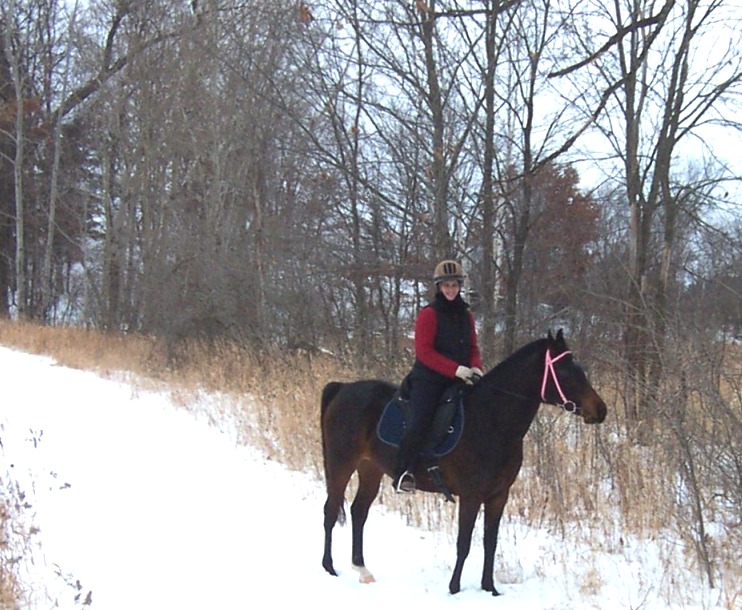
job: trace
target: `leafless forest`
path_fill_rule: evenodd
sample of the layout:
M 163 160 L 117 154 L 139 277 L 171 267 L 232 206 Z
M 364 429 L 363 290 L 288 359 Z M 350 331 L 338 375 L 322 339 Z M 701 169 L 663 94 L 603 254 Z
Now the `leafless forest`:
M 467 296 L 481 325 L 480 340 L 488 365 L 551 328 L 561 327 L 611 406 L 613 445 L 597 446 L 608 491 L 622 472 L 622 501 L 631 512 L 631 464 L 617 447 L 651 450 L 679 531 L 693 550 L 702 577 L 713 584 L 722 563 L 732 565 L 742 545 L 742 380 L 738 340 L 742 340 L 742 205 L 739 157 L 742 78 L 742 11 L 738 0 L 593 1 L 509 0 L 307 0 L 0 0 L 0 317 L 150 335 L 166 340 L 174 359 L 189 340 L 234 342 L 253 351 L 329 353 L 362 374 L 399 372 L 409 360 L 409 334 L 416 309 L 427 300 L 432 266 L 443 257 L 456 257 L 468 270 Z

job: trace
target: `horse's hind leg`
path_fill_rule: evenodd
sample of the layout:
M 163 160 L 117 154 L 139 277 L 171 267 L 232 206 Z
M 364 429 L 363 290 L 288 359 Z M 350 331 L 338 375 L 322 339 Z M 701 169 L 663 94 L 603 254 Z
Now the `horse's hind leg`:
M 349 481 L 353 471 L 353 467 L 346 467 L 340 472 L 328 473 L 327 488 L 328 495 L 324 507 L 324 531 L 325 535 L 324 544 L 324 552 L 322 564 L 326 571 L 333 576 L 338 576 L 333 566 L 332 553 L 332 531 L 338 519 L 344 522 L 344 513 L 343 506 L 345 498 L 345 490 Z
M 363 534 L 370 507 L 378 494 L 380 483 L 383 473 L 378 467 L 369 461 L 364 461 L 358 467 L 358 489 L 351 507 L 352 529 L 352 561 L 354 568 L 360 572 L 360 581 L 364 583 L 375 582 L 374 578 L 370 571 L 366 568 L 363 553 Z

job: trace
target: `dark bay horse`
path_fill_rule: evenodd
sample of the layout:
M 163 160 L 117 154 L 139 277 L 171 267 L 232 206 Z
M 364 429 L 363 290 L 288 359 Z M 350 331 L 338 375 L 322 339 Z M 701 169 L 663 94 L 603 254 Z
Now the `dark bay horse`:
M 470 550 L 473 529 L 480 506 L 484 504 L 484 566 L 480 587 L 498 596 L 494 581 L 494 561 L 500 521 L 512 486 L 521 467 L 523 456 L 523 440 L 542 402 L 559 406 L 583 418 L 586 423 L 602 423 L 606 416 L 606 406 L 571 353 L 560 330 L 555 337 L 550 334 L 523 347 L 492 369 L 474 386 L 468 387 L 463 400 L 465 426 L 457 447 L 439 459 L 440 473 L 451 492 L 459 497 L 457 557 L 449 587 L 451 593 L 459 593 L 463 566 Z M 381 441 L 377 435 L 377 424 L 384 408 L 396 391 L 396 386 L 381 380 L 362 380 L 350 383 L 329 382 L 323 390 L 321 404 L 321 424 L 327 497 L 324 507 L 324 554 L 322 564 L 327 572 L 336 576 L 331 553 L 333 527 L 343 515 L 345 490 L 353 473 L 358 472 L 358 489 L 351 506 L 352 534 L 352 565 L 360 572 L 362 583 L 375 580 L 366 568 L 363 555 L 363 531 L 370 507 L 378 493 L 383 474 L 391 475 L 394 464 L 396 448 Z M 440 489 L 422 468 L 414 473 L 419 490 L 436 492 Z

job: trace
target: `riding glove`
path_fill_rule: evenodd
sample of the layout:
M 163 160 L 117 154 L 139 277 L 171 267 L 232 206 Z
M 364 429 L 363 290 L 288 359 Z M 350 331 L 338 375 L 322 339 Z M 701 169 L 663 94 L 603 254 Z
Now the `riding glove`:
M 473 376 L 474 374 L 473 369 L 462 365 L 459 365 L 455 372 L 455 376 L 463 380 L 467 384 L 472 385 L 474 382 Z

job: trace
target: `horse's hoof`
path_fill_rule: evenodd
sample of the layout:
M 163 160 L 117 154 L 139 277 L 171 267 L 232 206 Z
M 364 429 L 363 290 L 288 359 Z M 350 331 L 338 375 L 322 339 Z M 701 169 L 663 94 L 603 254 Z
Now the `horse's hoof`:
M 354 566 L 354 569 L 359 572 L 359 582 L 363 584 L 369 584 L 375 582 L 375 578 L 369 570 L 364 566 Z

